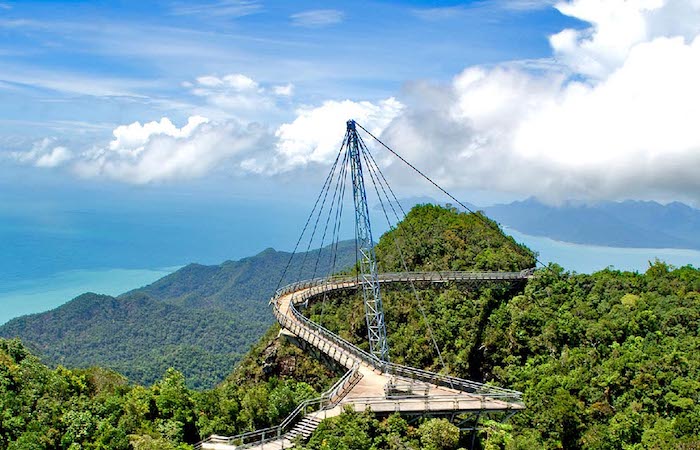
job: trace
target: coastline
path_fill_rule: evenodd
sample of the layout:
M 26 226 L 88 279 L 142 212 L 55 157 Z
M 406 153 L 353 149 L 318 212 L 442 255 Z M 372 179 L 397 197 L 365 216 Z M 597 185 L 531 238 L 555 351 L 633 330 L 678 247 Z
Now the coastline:
M 14 318 L 29 314 L 40 313 L 56 308 L 78 296 L 86 292 L 93 292 L 101 294 L 116 296 L 133 289 L 147 285 L 177 270 L 183 266 L 173 266 L 149 269 L 128 269 L 116 268 L 71 270 L 59 272 L 48 276 L 24 280 L 0 287 L 0 326 Z
M 674 266 L 679 267 L 687 265 L 700 266 L 700 251 L 692 249 L 628 247 L 612 247 L 589 244 L 584 244 L 561 241 L 546 237 L 529 235 L 507 227 L 503 227 L 504 232 L 540 254 L 539 259 L 545 263 L 554 262 L 562 266 L 566 270 L 582 273 L 590 273 L 601 270 L 611 266 L 617 270 L 645 272 L 651 262 L 658 259 Z

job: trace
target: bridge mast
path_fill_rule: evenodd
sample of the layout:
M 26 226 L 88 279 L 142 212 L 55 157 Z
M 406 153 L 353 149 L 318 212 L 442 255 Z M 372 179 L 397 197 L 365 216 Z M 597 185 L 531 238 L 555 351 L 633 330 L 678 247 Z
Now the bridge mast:
M 356 232 L 356 239 L 360 260 L 360 274 L 363 293 L 363 299 L 371 353 L 382 361 L 389 362 L 387 337 L 377 267 L 377 263 L 371 229 L 369 213 L 361 161 L 364 147 L 358 136 L 354 120 L 349 120 L 347 124 L 346 143 L 350 157 L 355 212 Z

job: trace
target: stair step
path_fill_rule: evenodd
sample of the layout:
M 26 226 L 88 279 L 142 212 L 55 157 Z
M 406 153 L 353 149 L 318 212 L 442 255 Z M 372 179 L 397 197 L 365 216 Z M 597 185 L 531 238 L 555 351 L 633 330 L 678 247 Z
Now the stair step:
M 309 434 L 309 435 L 315 431 L 315 429 L 300 429 L 298 430 L 292 430 L 286 434 L 289 434 L 287 435 Z
M 286 435 L 287 439 L 292 440 L 293 440 L 297 437 L 300 436 L 304 439 L 308 439 L 312 434 L 311 432 L 308 432 L 306 433 L 290 434 Z
M 321 418 L 314 416 L 306 416 L 298 423 L 288 432 L 286 434 L 286 439 L 293 440 L 300 436 L 305 440 L 309 438 L 318 427 L 322 420 Z

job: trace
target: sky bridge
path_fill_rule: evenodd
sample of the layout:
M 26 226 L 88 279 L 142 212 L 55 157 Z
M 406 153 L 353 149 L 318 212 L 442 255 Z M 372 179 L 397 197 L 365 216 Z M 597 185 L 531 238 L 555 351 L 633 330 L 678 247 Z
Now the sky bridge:
M 282 327 L 282 333 L 303 348 L 320 352 L 348 370 L 338 383 L 320 398 L 308 404 L 304 404 L 279 426 L 231 437 L 213 436 L 199 444 L 200 449 L 223 450 L 240 448 L 263 449 L 291 448 L 297 436 L 308 437 L 323 419 L 339 415 L 347 406 L 357 411 L 369 409 L 380 416 L 397 412 L 406 415 L 456 416 L 469 413 L 471 422 L 475 425 L 479 416 L 506 412 L 514 413 L 523 409 L 520 392 L 386 362 L 363 350 L 304 316 L 298 308 L 317 297 L 336 291 L 361 288 L 361 280 L 356 277 L 333 277 L 316 279 L 295 283 L 280 289 L 270 301 L 275 317 Z M 429 282 L 433 283 L 454 282 L 487 283 L 497 282 L 516 283 L 523 282 L 532 275 L 531 269 L 518 272 L 423 272 L 380 274 L 378 278 L 381 283 Z
M 476 430 L 481 417 L 505 419 L 523 408 L 521 392 L 397 364 L 391 362 L 381 297 L 382 287 L 391 284 L 410 285 L 416 297 L 415 283 L 457 283 L 476 284 L 497 283 L 522 284 L 533 275 L 534 268 L 510 272 L 443 271 L 409 271 L 400 251 L 404 272 L 379 273 L 369 218 L 362 161 L 378 195 L 385 194 L 392 210 L 399 203 L 358 133 L 359 124 L 349 121 L 343 145 L 302 233 L 301 240 L 310 223 L 314 223 L 311 241 L 336 174 L 337 178 L 323 236 L 334 213 L 336 222 L 332 228 L 336 245 L 344 190 L 343 182 L 350 170 L 353 189 L 352 196 L 355 208 L 355 225 L 357 252 L 357 274 L 342 276 L 328 276 L 292 283 L 278 289 L 270 301 L 273 313 L 282 328 L 281 334 L 307 352 L 332 365 L 343 368 L 346 372 L 333 386 L 318 398 L 302 403 L 278 426 L 228 437 L 214 435 L 199 443 L 195 448 L 208 450 L 251 449 L 280 449 L 293 447 L 295 441 L 307 439 L 323 419 L 336 416 L 348 408 L 357 411 L 371 410 L 374 414 L 384 416 L 396 413 L 410 417 L 447 417 L 465 430 Z M 316 301 L 322 301 L 330 294 L 349 290 L 362 291 L 370 350 L 365 351 L 303 315 L 301 309 Z M 460 205 L 461 203 L 416 169 L 410 166 Z M 435 349 L 443 364 L 439 349 L 429 329 Z M 323 198 L 316 220 L 311 220 Z M 388 220 L 387 209 L 382 201 L 382 207 Z

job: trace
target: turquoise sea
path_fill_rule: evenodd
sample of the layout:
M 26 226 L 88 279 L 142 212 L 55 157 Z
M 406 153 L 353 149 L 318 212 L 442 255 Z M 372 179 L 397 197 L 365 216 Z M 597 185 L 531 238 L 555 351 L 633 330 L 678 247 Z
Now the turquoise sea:
M 504 230 L 518 241 L 539 253 L 539 258 L 544 264 L 555 262 L 567 270 L 582 273 L 591 273 L 605 268 L 609 266 L 620 270 L 635 271 L 642 273 L 649 267 L 649 263 L 657 259 L 677 267 L 689 265 L 700 268 L 700 251 L 685 249 L 627 248 L 609 247 L 579 244 L 558 241 L 543 237 L 526 235 L 511 229 Z
M 178 269 L 178 267 L 156 269 L 114 269 L 92 270 L 71 270 L 40 278 L 17 282 L 0 290 L 0 325 L 17 316 L 46 311 L 52 309 L 85 292 L 92 292 L 116 296 L 129 290 L 147 285 L 166 275 Z
M 116 295 L 151 283 L 164 276 L 177 270 L 178 266 L 154 269 L 120 269 L 70 270 L 38 278 L 25 280 L 0 287 L 0 325 L 17 316 L 50 310 L 85 292 L 93 292 L 111 295 Z M 539 252 L 539 259 L 545 263 L 552 261 L 562 265 L 565 269 L 582 273 L 590 273 L 611 266 L 617 269 L 644 272 L 651 261 L 657 258 L 675 266 L 693 265 L 700 268 L 700 251 L 679 249 L 620 248 L 585 245 L 556 241 L 548 238 L 526 235 L 513 230 L 507 230 L 516 240 Z
M 155 202 L 136 191 L 127 202 L 101 197 L 66 204 L 63 199 L 43 200 L 3 201 L 0 190 L 0 324 L 20 315 L 45 311 L 56 307 L 85 292 L 116 295 L 150 283 L 188 263 L 218 264 L 228 259 L 238 259 L 256 254 L 268 247 L 291 250 L 308 211 L 290 202 L 281 206 L 253 200 L 165 198 Z

